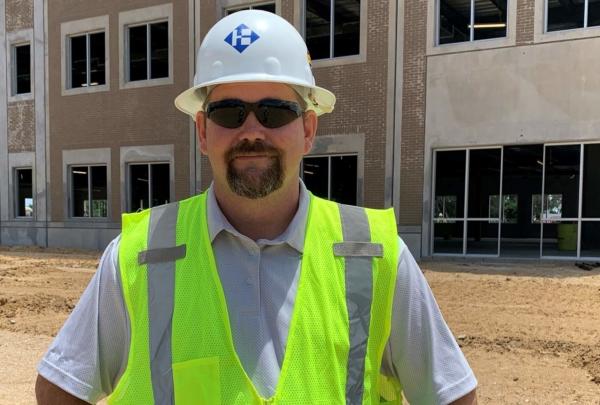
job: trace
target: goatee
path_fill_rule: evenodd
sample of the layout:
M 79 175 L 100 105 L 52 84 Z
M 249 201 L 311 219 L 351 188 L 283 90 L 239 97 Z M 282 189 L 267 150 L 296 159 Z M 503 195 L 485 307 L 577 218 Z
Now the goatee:
M 226 153 L 227 171 L 227 179 L 230 189 L 235 193 L 240 196 L 252 199 L 262 198 L 279 189 L 283 183 L 283 175 L 282 152 L 275 148 L 266 144 L 262 141 L 251 142 L 247 140 L 243 140 Z M 233 163 L 235 157 L 253 153 L 267 153 L 270 157 L 270 161 L 267 168 L 261 168 L 254 166 L 248 167 L 241 170 L 236 169 Z

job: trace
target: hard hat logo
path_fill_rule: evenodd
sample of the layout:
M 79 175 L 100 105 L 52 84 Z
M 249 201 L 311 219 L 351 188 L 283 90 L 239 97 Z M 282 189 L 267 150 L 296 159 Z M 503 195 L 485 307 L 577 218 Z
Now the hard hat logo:
M 229 44 L 240 53 L 241 53 L 253 43 L 261 37 L 244 24 L 241 24 L 233 30 L 224 40 Z

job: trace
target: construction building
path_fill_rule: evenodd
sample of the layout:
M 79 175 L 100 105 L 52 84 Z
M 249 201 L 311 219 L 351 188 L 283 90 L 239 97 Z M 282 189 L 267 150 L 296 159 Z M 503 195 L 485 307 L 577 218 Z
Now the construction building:
M 277 0 L 273 1 L 207 0 L 156 1 L 0 0 L 0 63 L 7 71 L 0 79 L 0 243 L 101 249 L 120 232 L 120 214 L 182 199 L 206 189 L 212 179 L 208 161 L 198 153 L 193 121 L 175 109 L 173 99 L 193 82 L 198 44 L 211 26 L 228 13 L 253 8 L 274 12 L 289 20 L 307 40 L 317 84 L 333 91 L 338 99 L 334 113 L 321 117 L 315 147 L 302 163 L 303 179 L 312 192 L 342 202 L 379 208 L 394 206 L 400 234 L 417 257 L 433 255 L 600 259 L 600 117 L 595 110 L 600 97 L 600 51 L 600 3 L 547 0 Z

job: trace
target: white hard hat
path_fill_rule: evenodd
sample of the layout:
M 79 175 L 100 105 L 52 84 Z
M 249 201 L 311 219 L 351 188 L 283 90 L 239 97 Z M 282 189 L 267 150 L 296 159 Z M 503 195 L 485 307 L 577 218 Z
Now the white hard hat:
M 217 22 L 206 35 L 197 53 L 194 86 L 180 94 L 175 100 L 176 107 L 194 118 L 197 112 L 203 110 L 205 101 L 210 89 L 219 84 L 242 82 L 276 82 L 290 85 L 305 99 L 307 110 L 313 110 L 319 115 L 330 112 L 334 109 L 335 97 L 333 93 L 316 85 L 310 66 L 310 57 L 303 39 L 293 26 L 284 19 L 272 13 L 258 10 L 247 10 L 233 13 Z

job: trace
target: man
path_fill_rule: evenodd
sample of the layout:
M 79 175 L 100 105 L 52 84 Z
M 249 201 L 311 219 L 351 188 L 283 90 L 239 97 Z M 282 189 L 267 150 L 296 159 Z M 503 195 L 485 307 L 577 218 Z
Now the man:
M 183 201 L 123 217 L 123 234 L 108 246 L 94 279 L 40 364 L 36 393 L 40 404 L 94 402 L 107 395 L 109 403 L 244 404 L 356 404 L 401 403 L 400 388 L 412 404 L 474 404 L 476 380 L 442 318 L 422 274 L 397 234 L 393 212 L 338 205 L 312 196 L 299 179 L 300 161 L 312 148 L 317 128 L 317 116 L 332 111 L 336 99 L 331 92 L 315 86 L 304 41 L 290 24 L 272 13 L 248 11 L 229 15 L 210 29 L 199 50 L 195 86 L 178 97 L 175 105 L 195 118 L 201 152 L 209 157 L 215 180 L 206 193 Z

